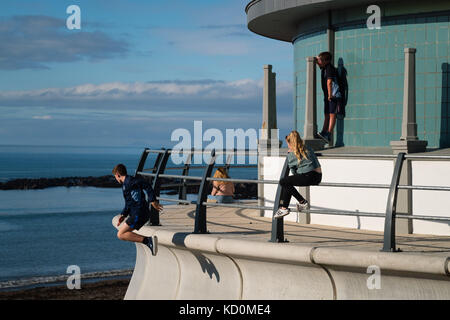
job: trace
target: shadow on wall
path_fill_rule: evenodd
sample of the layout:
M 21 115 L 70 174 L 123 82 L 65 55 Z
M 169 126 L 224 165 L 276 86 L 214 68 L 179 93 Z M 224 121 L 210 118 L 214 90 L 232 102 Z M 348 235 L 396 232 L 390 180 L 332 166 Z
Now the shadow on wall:
M 449 125 L 450 107 L 449 109 L 450 101 L 450 83 L 449 79 L 450 73 L 450 65 L 447 63 L 442 63 L 442 86 L 441 109 L 441 115 L 440 119 L 441 119 L 440 133 L 439 148 L 445 148 L 450 147 L 450 138 Z
M 190 251 L 195 257 L 199 263 L 203 273 L 206 273 L 209 277 L 211 279 L 215 278 L 217 282 L 220 282 L 220 275 L 217 269 L 212 261 L 201 253 L 194 251 Z M 173 235 L 172 239 L 172 243 L 178 246 L 186 248 L 185 241 L 186 237 L 192 233 L 178 232 Z
M 218 271 L 213 262 L 208 258 L 202 254 L 194 251 L 192 252 L 200 264 L 200 265 L 202 269 L 203 273 L 207 273 L 210 279 L 212 279 L 214 275 L 218 284 L 220 281 L 220 276 Z
M 337 119 L 336 124 L 336 141 L 335 146 L 340 147 L 344 146 L 344 142 L 343 138 L 344 132 L 344 126 L 345 108 L 347 104 L 348 100 L 348 90 L 347 71 L 344 66 L 344 62 L 342 58 L 338 58 L 338 64 L 337 69 L 340 89 L 342 98 L 342 113 L 339 113 L 336 115 Z

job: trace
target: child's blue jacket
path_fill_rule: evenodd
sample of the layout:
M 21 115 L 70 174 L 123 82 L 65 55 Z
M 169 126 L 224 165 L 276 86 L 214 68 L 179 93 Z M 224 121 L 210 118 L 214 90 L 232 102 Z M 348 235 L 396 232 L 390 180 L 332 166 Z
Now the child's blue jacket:
M 130 214 L 138 214 L 143 210 L 148 210 L 148 203 L 151 202 L 155 201 L 156 199 L 155 193 L 152 187 L 148 182 L 141 178 L 132 177 L 127 175 L 122 186 L 123 195 L 125 200 L 125 206 L 121 213 L 124 217 Z M 148 202 L 145 198 L 144 190 L 146 191 L 148 198 Z

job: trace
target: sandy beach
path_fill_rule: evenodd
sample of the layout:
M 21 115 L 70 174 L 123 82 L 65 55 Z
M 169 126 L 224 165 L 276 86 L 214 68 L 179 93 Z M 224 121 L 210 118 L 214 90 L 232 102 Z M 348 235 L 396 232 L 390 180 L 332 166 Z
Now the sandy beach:
M 69 290 L 66 285 L 56 286 L 39 287 L 30 289 L 24 289 L 0 292 L 0 300 L 123 300 L 129 283 L 130 279 L 122 279 L 118 280 L 108 280 L 81 284 L 81 289 L 77 290 Z

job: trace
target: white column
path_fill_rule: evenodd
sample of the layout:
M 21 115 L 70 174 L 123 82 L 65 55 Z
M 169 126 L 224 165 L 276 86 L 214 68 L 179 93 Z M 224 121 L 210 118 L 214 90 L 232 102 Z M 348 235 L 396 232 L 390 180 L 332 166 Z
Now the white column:
M 265 65 L 264 70 L 263 105 L 262 127 L 260 131 L 260 136 L 258 142 L 258 150 L 259 154 L 258 159 L 258 179 L 262 180 L 264 179 L 263 170 L 263 156 L 273 154 L 278 156 L 278 151 L 281 144 L 278 137 L 276 111 L 276 74 L 272 72 L 272 65 Z M 258 184 L 258 205 L 263 206 L 265 202 L 264 197 L 264 184 Z M 264 216 L 264 210 L 260 211 L 261 216 Z

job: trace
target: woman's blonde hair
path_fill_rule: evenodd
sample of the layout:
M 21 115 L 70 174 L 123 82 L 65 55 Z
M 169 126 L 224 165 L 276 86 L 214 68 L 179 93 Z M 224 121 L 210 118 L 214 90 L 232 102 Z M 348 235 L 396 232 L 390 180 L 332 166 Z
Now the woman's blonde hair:
M 287 142 L 292 146 L 293 150 L 293 151 L 299 162 L 304 158 L 308 158 L 304 141 L 301 138 L 299 134 L 296 130 L 292 130 L 286 137 Z
M 226 179 L 230 178 L 226 171 L 227 170 L 223 167 L 219 167 L 216 171 L 214 175 L 214 178 L 221 178 Z M 222 181 L 216 181 L 216 183 L 221 184 L 225 184 L 230 182 Z

